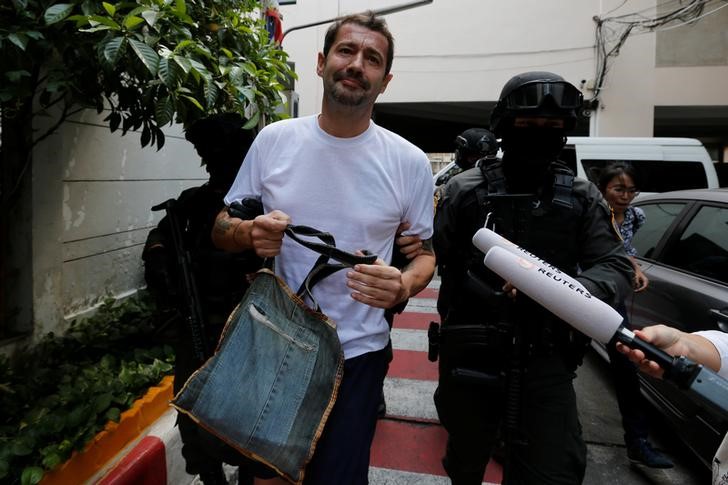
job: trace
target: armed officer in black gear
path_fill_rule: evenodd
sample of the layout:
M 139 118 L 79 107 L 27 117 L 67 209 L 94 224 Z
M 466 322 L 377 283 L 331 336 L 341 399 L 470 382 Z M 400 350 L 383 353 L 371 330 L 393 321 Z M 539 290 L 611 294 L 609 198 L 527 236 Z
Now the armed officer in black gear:
M 439 416 L 449 435 L 443 464 L 454 485 L 480 484 L 489 458 L 501 439 L 505 444 L 504 484 L 581 484 L 585 470 L 586 448 L 581 435 L 572 380 L 589 340 L 485 268 L 482 254 L 470 241 L 477 230 L 485 226 L 578 279 L 591 294 L 611 304 L 631 289 L 632 267 L 611 221 L 610 211 L 596 186 L 576 177 L 558 158 L 568 132 L 574 128 L 583 97 L 580 92 L 560 76 L 546 72 L 528 72 L 514 77 L 506 83 L 491 117 L 491 129 L 501 140 L 502 160 L 480 164 L 454 177 L 444 188 L 436 210 L 434 243 L 441 279 L 439 310 L 443 324 L 434 343 L 439 345 L 439 384 L 434 397 Z
M 455 155 L 454 160 L 457 166 L 464 170 L 472 168 L 478 160 L 485 158 L 491 160 L 495 159 L 499 148 L 497 139 L 492 132 L 483 128 L 469 128 L 456 137 L 455 142 Z
M 192 278 L 195 284 L 204 335 L 203 358 L 211 357 L 230 312 L 241 299 L 248 286 L 245 274 L 252 273 L 260 267 L 261 261 L 251 252 L 233 254 L 217 249 L 211 242 L 211 232 L 216 216 L 224 206 L 223 198 L 229 189 L 255 136 L 254 130 L 243 130 L 244 120 L 234 112 L 209 116 L 196 122 L 185 133 L 186 139 L 194 145 L 210 177 L 204 185 L 184 190 L 176 200 L 168 201 L 168 213 L 149 234 L 142 255 L 145 266 L 145 277 L 148 287 L 162 307 L 172 312 L 188 307 L 186 299 L 193 298 L 180 282 L 182 276 L 175 251 L 185 251 L 189 256 Z M 252 476 L 246 467 L 247 460 L 199 427 L 188 416 L 179 414 L 178 425 L 183 443 L 182 452 L 186 462 L 186 471 L 192 475 L 199 475 L 204 484 L 226 484 L 222 466 L 223 461 L 239 465 L 239 484 L 252 484 Z M 176 353 L 174 388 L 175 395 L 201 363 L 190 328 L 185 322 L 189 315 L 178 315 L 172 337 Z M 182 248 L 175 247 L 172 217 L 181 231 Z M 255 210 L 251 210 L 250 219 L 256 216 Z

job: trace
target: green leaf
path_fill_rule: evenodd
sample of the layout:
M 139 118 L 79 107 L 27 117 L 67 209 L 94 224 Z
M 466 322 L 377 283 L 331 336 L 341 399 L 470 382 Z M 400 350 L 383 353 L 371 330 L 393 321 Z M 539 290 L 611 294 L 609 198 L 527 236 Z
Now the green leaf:
M 253 128 L 256 127 L 259 121 L 260 117 L 260 111 L 256 111 L 252 116 L 251 118 L 248 122 L 247 121 L 243 127 L 244 130 L 248 130 Z
M 186 14 L 187 11 L 186 6 L 185 0 L 175 0 L 176 9 L 176 12 L 182 15 Z
M 127 29 L 131 30 L 132 29 L 138 25 L 144 22 L 144 19 L 140 17 L 134 16 L 129 16 L 124 19 L 124 25 Z
M 10 468 L 9 464 L 7 460 L 3 458 L 4 459 L 0 459 L 0 479 L 5 478 L 8 474 Z
M 106 2 L 102 2 L 103 7 L 109 15 L 113 17 L 114 16 L 116 11 L 116 7 L 115 6 L 111 4 Z
M 45 38 L 43 34 L 41 32 L 37 31 L 26 31 L 25 34 L 29 37 L 35 40 L 39 40 Z
M 64 461 L 62 457 L 57 453 L 50 453 L 44 457 L 42 461 L 43 466 L 48 470 L 52 470 L 62 463 Z
M 249 87 L 245 87 L 241 89 L 240 88 L 240 93 L 251 103 L 255 103 L 255 94 L 253 90 Z
M 59 22 L 65 19 L 72 11 L 75 5 L 71 4 L 56 4 L 51 6 L 45 11 L 44 16 L 44 20 L 47 25 L 51 25 L 55 23 Z
M 110 408 L 106 411 L 105 416 L 107 420 L 115 422 L 119 422 L 121 413 L 120 409 L 116 407 L 111 407 L 113 408 Z
M 105 411 L 110 405 L 112 400 L 113 394 L 109 392 L 110 393 L 106 393 L 96 396 L 94 403 L 94 408 L 96 413 L 100 413 Z
M 158 126 L 163 126 L 167 124 L 172 122 L 175 111 L 173 101 L 168 97 L 163 97 L 158 100 L 155 106 L 155 115 L 156 121 Z
M 204 86 L 204 90 L 205 100 L 206 104 L 209 108 L 215 105 L 215 102 L 219 94 L 219 90 L 218 89 L 214 82 L 206 82 Z
M 164 146 L 165 140 L 165 136 L 163 132 L 160 128 L 156 127 L 155 130 L 157 142 L 157 151 L 162 150 L 160 149 Z
M 22 33 L 12 33 L 7 36 L 7 39 L 18 47 L 24 52 L 28 42 L 28 39 L 26 35 Z
M 204 108 L 203 107 L 197 99 L 191 96 L 187 95 L 183 95 L 181 96 L 185 98 L 189 101 L 196 107 L 200 110 L 204 112 Z
M 159 62 L 158 76 L 170 90 L 175 88 L 182 78 L 182 71 L 178 64 L 175 60 L 168 58 L 161 58 Z
M 132 39 L 128 39 L 131 45 L 138 57 L 153 76 L 157 75 L 159 64 L 159 55 L 150 47 L 145 43 Z
M 103 52 L 104 58 L 112 67 L 114 67 L 123 53 L 125 49 L 126 42 L 126 38 L 121 36 L 113 38 L 105 44 Z
M 144 147 L 148 145 L 151 140 L 151 131 L 148 125 L 145 124 L 141 135 L 141 146 Z
M 24 468 L 21 477 L 21 485 L 35 485 L 39 483 L 43 476 L 44 472 L 42 468 L 35 466 Z
M 149 9 L 142 11 L 141 15 L 151 27 L 155 27 L 154 26 L 161 15 L 159 11 Z
M 12 441 L 11 451 L 13 455 L 18 456 L 26 456 L 32 453 L 33 449 L 33 443 L 29 438 L 25 437 L 19 437 Z
M 116 22 L 112 19 L 107 17 L 96 15 L 92 15 L 87 18 L 89 18 L 89 22 L 92 26 L 96 26 L 99 24 L 103 25 L 115 30 L 121 30 L 121 26 Z
M 8 80 L 12 82 L 16 82 L 18 81 L 23 77 L 30 77 L 31 74 L 28 71 L 24 70 L 17 70 L 15 71 L 11 71 L 5 72 L 5 75 Z

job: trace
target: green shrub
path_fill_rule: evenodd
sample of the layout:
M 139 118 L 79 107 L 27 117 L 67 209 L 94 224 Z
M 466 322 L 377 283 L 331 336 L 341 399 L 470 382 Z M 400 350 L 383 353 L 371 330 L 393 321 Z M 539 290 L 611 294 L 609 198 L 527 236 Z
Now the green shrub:
M 97 313 L 82 321 L 73 321 L 64 336 L 48 334 L 37 344 L 18 352 L 10 359 L 0 356 L 0 483 L 38 484 L 45 471 L 53 469 L 67 460 L 74 450 L 81 450 L 110 421 L 118 421 L 121 413 L 128 408 L 152 386 L 158 384 L 164 375 L 171 374 L 173 370 L 174 352 L 160 336 L 161 320 L 147 296 L 141 295 L 118 304 L 112 299 L 106 300 Z

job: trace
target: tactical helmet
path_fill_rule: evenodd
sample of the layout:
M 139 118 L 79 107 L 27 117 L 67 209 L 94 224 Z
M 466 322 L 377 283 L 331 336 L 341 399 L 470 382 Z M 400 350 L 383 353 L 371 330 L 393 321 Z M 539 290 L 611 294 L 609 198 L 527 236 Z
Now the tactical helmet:
M 493 132 L 500 136 L 505 128 L 512 126 L 517 118 L 543 118 L 559 120 L 563 120 L 563 131 L 570 131 L 576 126 L 577 112 L 583 104 L 583 95 L 576 87 L 557 74 L 539 71 L 534 71 L 520 74 L 513 77 L 507 82 L 503 88 L 498 101 L 491 115 L 490 127 Z
M 185 138 L 194 145 L 202 160 L 202 165 L 207 165 L 209 169 L 222 164 L 235 164 L 239 167 L 249 148 L 256 134 L 254 130 L 243 130 L 245 120 L 238 113 L 222 113 L 213 115 L 197 120 L 185 131 Z
M 498 142 L 494 134 L 488 130 L 480 128 L 471 128 L 466 130 L 456 137 L 455 142 L 455 161 L 457 165 L 464 169 L 472 167 L 476 160 L 486 157 L 494 157 L 498 150 Z

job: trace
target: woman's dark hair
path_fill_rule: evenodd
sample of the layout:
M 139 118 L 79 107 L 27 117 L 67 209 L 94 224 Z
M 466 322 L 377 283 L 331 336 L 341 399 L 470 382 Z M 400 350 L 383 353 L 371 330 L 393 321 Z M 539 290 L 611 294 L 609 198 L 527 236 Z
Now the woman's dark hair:
M 639 186 L 635 171 L 632 165 L 626 162 L 614 162 L 605 166 L 600 172 L 597 185 L 600 191 L 604 193 L 610 181 L 616 177 L 626 175 L 630 177 L 638 188 Z

